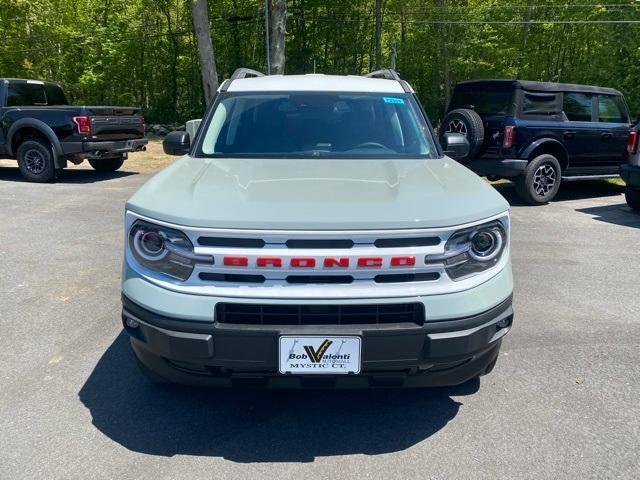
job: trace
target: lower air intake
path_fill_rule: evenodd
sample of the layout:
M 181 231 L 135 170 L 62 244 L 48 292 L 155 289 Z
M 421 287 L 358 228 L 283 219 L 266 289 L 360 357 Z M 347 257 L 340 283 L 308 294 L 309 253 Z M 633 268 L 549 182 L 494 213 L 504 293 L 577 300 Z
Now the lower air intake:
M 423 303 L 418 303 L 351 305 L 289 305 L 217 303 L 215 313 L 215 320 L 222 324 L 273 325 L 367 325 L 409 323 L 423 325 L 425 316 Z

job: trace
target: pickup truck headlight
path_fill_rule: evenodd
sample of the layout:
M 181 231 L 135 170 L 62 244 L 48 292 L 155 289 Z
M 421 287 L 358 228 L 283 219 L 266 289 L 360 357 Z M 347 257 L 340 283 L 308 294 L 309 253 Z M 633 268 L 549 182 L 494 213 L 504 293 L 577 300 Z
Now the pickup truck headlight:
M 505 217 L 505 223 L 499 220 L 492 221 L 487 223 L 457 231 L 450 237 L 445 245 L 445 253 L 437 257 L 430 257 L 426 259 L 427 263 L 443 263 L 448 275 L 454 280 L 460 280 L 469 276 L 480 273 L 497 265 L 500 261 L 508 245 L 508 221 Z
M 201 261 L 211 261 L 211 259 L 198 256 L 193 253 L 193 245 L 186 235 L 177 230 L 152 224 L 138 219 L 130 229 L 128 239 L 128 246 L 134 258 L 139 264 L 148 269 L 182 281 L 187 280 L 193 271 L 195 264 Z

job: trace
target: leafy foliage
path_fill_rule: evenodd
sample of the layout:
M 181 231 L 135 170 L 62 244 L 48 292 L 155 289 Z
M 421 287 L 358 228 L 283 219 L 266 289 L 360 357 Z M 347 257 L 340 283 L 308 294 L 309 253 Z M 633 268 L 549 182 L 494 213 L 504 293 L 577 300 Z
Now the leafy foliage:
M 508 2 L 493 0 L 383 0 L 382 5 L 382 63 L 386 65 L 395 46 L 397 70 L 414 86 L 433 119 L 441 116 L 452 87 L 457 81 L 478 78 L 513 78 L 604 85 L 623 90 L 636 117 L 640 112 L 640 36 L 640 23 L 589 23 L 596 22 L 640 21 L 640 3 L 633 0 L 571 2 L 567 0 L 515 0 Z M 0 36 L 5 40 L 0 47 L 0 76 L 50 79 L 63 83 L 75 103 L 140 104 L 149 122 L 179 122 L 202 115 L 204 107 L 196 44 L 187 0 L 0 0 Z M 288 0 L 287 73 L 362 74 L 375 67 L 375 0 Z M 263 0 L 209 0 L 211 29 L 219 74 L 224 79 L 238 66 L 265 69 L 264 22 Z

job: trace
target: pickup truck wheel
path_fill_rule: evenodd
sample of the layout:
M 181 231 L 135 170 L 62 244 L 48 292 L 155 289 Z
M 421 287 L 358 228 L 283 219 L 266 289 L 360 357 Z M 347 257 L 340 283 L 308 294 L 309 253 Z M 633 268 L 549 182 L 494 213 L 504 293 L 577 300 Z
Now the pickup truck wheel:
M 18 147 L 16 154 L 20 171 L 24 178 L 32 182 L 45 183 L 51 181 L 55 176 L 55 168 L 53 154 L 51 149 L 51 145 L 42 140 L 36 139 L 23 141 Z
M 625 198 L 627 203 L 632 209 L 636 210 L 640 210 L 640 187 L 631 185 L 626 185 L 625 192 Z
M 119 169 L 123 164 L 125 160 L 121 157 L 117 157 L 113 158 L 107 158 L 95 159 L 89 160 L 90 165 L 97 171 L 104 172 L 113 172 Z
M 555 197 L 560 187 L 561 175 L 561 168 L 557 158 L 552 155 L 544 154 L 533 159 L 528 165 L 525 173 L 516 178 L 516 191 L 519 197 L 531 205 L 542 205 L 547 203 Z

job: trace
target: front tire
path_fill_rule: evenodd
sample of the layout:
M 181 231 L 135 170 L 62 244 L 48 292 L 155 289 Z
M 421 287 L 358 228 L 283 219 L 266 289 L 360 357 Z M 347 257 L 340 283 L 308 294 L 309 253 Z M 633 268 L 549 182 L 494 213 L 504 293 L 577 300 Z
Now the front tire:
M 640 187 L 632 185 L 627 184 L 625 190 L 625 198 L 627 203 L 629 207 L 635 210 L 640 210 Z
M 22 142 L 18 147 L 16 154 L 20 171 L 23 176 L 27 181 L 41 183 L 49 182 L 55 178 L 55 167 L 53 153 L 51 145 L 46 141 L 38 139 L 33 139 Z
M 516 178 L 516 191 L 519 197 L 526 202 L 532 205 L 542 205 L 547 203 L 555 197 L 559 189 L 561 180 L 561 168 L 557 158 L 549 154 L 543 154 L 533 159 L 528 165 L 525 173 Z
M 124 158 L 120 157 L 116 157 L 114 158 L 92 159 L 88 161 L 94 170 L 101 172 L 113 172 L 117 170 L 122 166 L 124 162 Z

